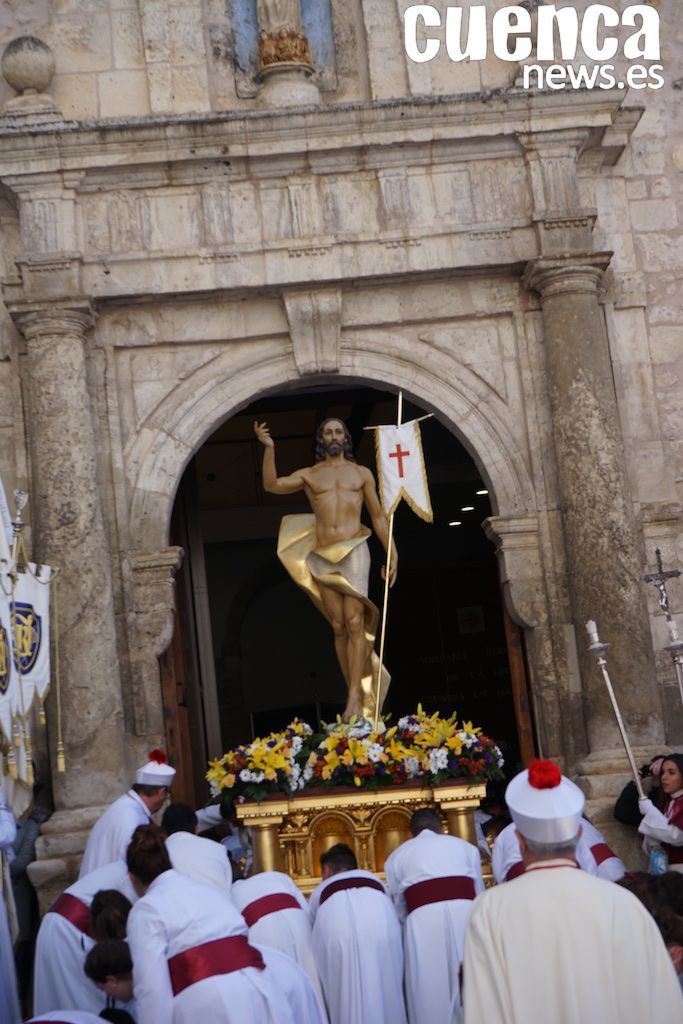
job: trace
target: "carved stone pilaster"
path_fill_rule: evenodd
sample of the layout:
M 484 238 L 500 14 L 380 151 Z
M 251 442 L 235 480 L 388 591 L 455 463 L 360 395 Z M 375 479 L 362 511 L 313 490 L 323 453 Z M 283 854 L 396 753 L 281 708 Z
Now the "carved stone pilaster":
M 164 729 L 159 678 L 158 658 L 167 648 L 173 635 L 175 574 L 181 563 L 183 550 L 175 545 L 164 549 L 129 553 L 127 560 L 132 584 L 132 606 L 129 616 L 130 663 L 133 682 L 134 727 L 136 735 L 163 734 Z
M 538 516 L 533 514 L 518 516 L 500 516 L 487 518 L 483 525 L 486 535 L 495 544 L 506 603 L 513 619 L 526 627 L 536 627 L 547 618 L 545 596 L 543 592 L 543 569 L 541 555 Z
M 297 368 L 302 375 L 313 373 L 338 372 L 341 329 L 342 300 L 340 287 L 323 289 L 285 292 L 283 298 L 289 323 L 293 351 Z
M 593 208 L 581 208 L 577 171 L 578 158 L 589 136 L 588 130 L 561 131 L 518 133 L 518 139 L 524 148 L 529 174 L 533 207 L 532 218 L 536 227 L 540 252 L 548 256 L 584 250 L 591 247 L 591 236 L 597 214 Z

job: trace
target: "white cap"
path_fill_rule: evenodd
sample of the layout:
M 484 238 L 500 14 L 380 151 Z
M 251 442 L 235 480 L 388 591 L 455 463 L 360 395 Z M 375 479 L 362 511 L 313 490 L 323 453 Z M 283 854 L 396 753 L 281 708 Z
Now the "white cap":
M 563 844 L 577 837 L 585 801 L 584 793 L 573 783 L 561 774 L 559 767 L 550 761 L 535 759 L 527 769 L 518 774 L 509 784 L 506 790 L 505 799 L 517 829 L 526 838 L 536 842 Z
M 136 784 L 160 787 L 170 787 L 176 774 L 175 769 L 168 765 L 166 755 L 162 750 L 157 748 L 149 752 L 149 761 L 136 771 Z

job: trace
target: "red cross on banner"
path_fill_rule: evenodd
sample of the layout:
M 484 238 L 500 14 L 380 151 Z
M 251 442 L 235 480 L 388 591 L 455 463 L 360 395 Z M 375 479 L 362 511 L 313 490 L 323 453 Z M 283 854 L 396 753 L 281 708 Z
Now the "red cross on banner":
M 400 444 L 397 443 L 396 450 L 389 453 L 389 458 L 396 458 L 398 461 L 398 474 L 401 479 L 404 479 L 403 459 L 411 455 L 410 451 L 402 451 Z

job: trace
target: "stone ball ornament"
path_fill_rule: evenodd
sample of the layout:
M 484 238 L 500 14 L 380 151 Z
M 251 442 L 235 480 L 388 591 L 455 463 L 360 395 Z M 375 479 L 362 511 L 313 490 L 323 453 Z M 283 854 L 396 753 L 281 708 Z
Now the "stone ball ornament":
M 35 36 L 28 35 L 15 38 L 7 46 L 0 61 L 0 69 L 7 83 L 20 95 L 41 93 L 48 89 L 55 71 L 55 60 L 53 52 L 48 45 Z

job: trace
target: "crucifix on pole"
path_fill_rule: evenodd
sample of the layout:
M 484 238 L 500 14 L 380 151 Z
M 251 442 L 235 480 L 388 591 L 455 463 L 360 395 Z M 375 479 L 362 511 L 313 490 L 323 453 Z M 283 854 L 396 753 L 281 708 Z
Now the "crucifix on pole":
M 681 576 L 681 569 L 664 570 L 660 551 L 658 547 L 655 552 L 657 561 L 658 572 L 644 575 L 644 581 L 655 584 L 659 591 L 659 604 L 666 617 L 666 623 L 670 638 L 670 643 L 663 648 L 670 652 L 675 669 L 682 703 L 683 703 L 683 642 L 680 638 L 676 624 L 672 616 L 669 603 L 666 581 Z

